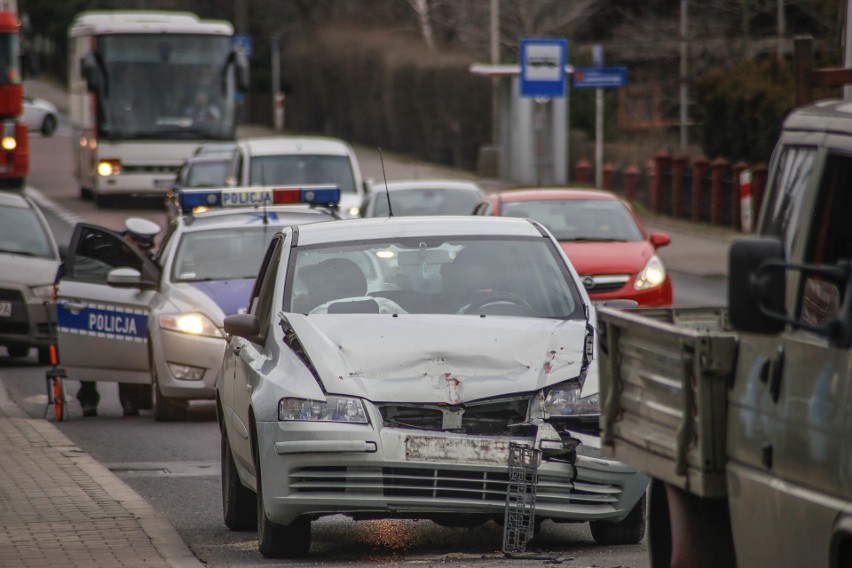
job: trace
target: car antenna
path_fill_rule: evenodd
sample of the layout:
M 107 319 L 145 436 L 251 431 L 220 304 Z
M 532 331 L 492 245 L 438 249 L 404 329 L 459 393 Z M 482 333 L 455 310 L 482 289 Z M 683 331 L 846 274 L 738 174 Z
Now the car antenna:
M 388 187 L 384 164 L 383 159 L 383 155 L 381 147 L 379 145 L 378 150 L 380 155 L 380 159 L 384 181 L 385 187 L 388 206 L 389 217 L 392 217 L 393 215 L 390 197 Z
M 267 211 L 267 200 L 264 192 L 264 197 L 262 201 L 262 219 L 263 225 L 268 225 L 269 221 Z M 264 186 L 266 185 L 264 164 L 261 162 L 260 167 L 261 178 Z

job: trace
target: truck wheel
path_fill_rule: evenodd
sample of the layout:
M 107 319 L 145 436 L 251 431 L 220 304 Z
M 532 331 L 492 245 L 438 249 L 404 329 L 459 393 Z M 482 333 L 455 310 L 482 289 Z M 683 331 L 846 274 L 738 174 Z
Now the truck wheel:
M 644 495 L 633 508 L 626 518 L 618 522 L 590 521 L 590 527 L 593 538 L 599 545 L 622 545 L 635 544 L 641 541 L 645 533 L 645 514 L 646 508 Z
M 257 487 L 256 498 L 258 541 L 259 550 L 265 558 L 296 558 L 304 556 L 309 552 L 311 536 L 311 524 L 309 518 L 305 517 L 298 518 L 288 525 L 282 525 L 272 522 L 268 517 L 263 504 L 263 493 L 259 452 L 255 450 L 255 467 Z M 255 442 L 254 447 L 258 447 Z
M 672 550 L 671 523 L 665 485 L 658 480 L 652 480 L 648 493 L 648 528 L 649 536 L 648 543 L 650 564 L 651 568 L 670 568 L 671 564 Z
M 221 467 L 223 511 L 225 525 L 232 531 L 252 531 L 257 529 L 256 497 L 253 492 L 244 486 L 240 481 L 226 432 L 223 428 L 221 435 Z

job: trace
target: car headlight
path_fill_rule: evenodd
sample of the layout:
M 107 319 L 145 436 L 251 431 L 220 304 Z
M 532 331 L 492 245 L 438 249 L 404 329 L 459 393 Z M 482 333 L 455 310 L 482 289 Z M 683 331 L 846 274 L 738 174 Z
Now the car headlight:
M 17 147 L 17 143 L 16 139 L 12 136 L 3 136 L 0 144 L 4 150 L 11 151 Z
M 349 208 L 348 213 L 351 217 L 355 217 L 359 216 L 360 212 L 360 208 L 358 206 L 354 206 Z
M 326 401 L 321 401 L 297 398 L 284 398 L 279 401 L 278 410 L 278 416 L 280 421 L 308 421 L 331 422 L 342 422 L 364 424 L 368 423 L 367 415 L 362 400 L 355 398 L 336 396 L 328 396 Z
M 198 313 L 184 313 L 182 314 L 168 314 L 159 316 L 159 323 L 161 328 L 191 335 L 195 335 L 211 337 L 224 337 L 222 332 L 210 319 L 203 315 Z
M 648 261 L 643 269 L 639 273 L 635 281 L 634 285 L 637 290 L 650 289 L 660 285 L 666 280 L 666 270 L 661 260 L 657 255 L 653 255 Z
M 34 286 L 30 287 L 30 292 L 38 299 L 44 301 L 52 301 L 53 297 L 53 285 Z
M 599 396 L 597 393 L 586 397 L 581 397 L 581 386 L 577 380 L 570 380 L 546 389 L 544 407 L 550 417 L 596 415 L 600 414 Z

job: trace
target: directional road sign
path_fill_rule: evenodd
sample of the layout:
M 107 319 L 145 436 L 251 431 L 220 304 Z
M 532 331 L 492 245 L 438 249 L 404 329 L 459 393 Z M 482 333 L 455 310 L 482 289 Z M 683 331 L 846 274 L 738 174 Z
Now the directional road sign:
M 614 67 L 602 67 L 580 68 L 575 69 L 573 77 L 573 86 L 578 89 L 587 88 L 616 88 L 625 87 L 627 83 L 627 68 L 622 66 Z

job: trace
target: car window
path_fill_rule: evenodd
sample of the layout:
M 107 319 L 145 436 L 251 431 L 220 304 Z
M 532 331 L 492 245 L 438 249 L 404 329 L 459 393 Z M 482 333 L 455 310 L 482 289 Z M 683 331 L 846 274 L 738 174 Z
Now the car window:
M 454 314 L 476 313 L 553 318 L 583 318 L 582 301 L 569 271 L 550 240 L 537 238 L 430 238 L 407 240 L 386 240 L 297 247 L 291 255 L 284 304 L 288 311 L 311 314 L 356 311 L 383 313 Z M 366 262 L 374 272 L 370 275 L 362 267 Z
M 119 236 L 96 228 L 84 227 L 79 234 L 73 254 L 64 268 L 63 278 L 98 283 L 106 283 L 107 274 L 114 268 L 124 267 L 133 268 L 143 273 L 143 260 L 142 253 L 132 245 Z
M 470 215 L 481 199 L 481 195 L 474 191 L 458 189 L 445 189 L 426 188 L 414 190 L 395 191 L 389 192 L 394 216 L 434 215 Z M 386 199 L 376 199 L 372 216 L 388 216 L 388 204 Z
M 171 277 L 174 282 L 225 280 L 256 278 L 261 261 L 269 243 L 275 234 L 280 230 L 281 226 L 268 225 L 259 227 L 205 230 L 184 233 L 179 242 L 174 257 Z
M 502 216 L 530 218 L 544 225 L 560 241 L 572 240 L 609 241 L 643 241 L 643 235 L 632 215 L 621 202 L 614 200 L 570 199 L 552 199 L 546 200 L 504 201 L 502 205 Z
M 55 258 L 49 235 L 33 210 L 19 207 L 0 207 L 0 251 L 15 254 L 38 257 Z
M 790 258 L 792 244 L 799 241 L 798 232 L 802 227 L 809 226 L 800 219 L 809 183 L 813 172 L 816 149 L 812 147 L 803 147 L 789 146 L 783 148 L 777 158 L 778 164 L 774 171 L 778 172 L 767 192 L 768 198 L 765 207 L 767 214 L 767 222 L 764 234 L 780 237 L 783 243 L 786 257 Z
M 249 185 L 274 185 L 331 184 L 339 186 L 342 193 L 356 193 L 354 177 L 350 160 L 345 156 L 315 155 L 276 155 L 274 156 L 256 156 L 251 159 Z
M 259 276 L 255 283 L 249 306 L 250 313 L 254 314 L 262 321 L 267 321 L 271 313 L 274 297 L 275 282 L 280 260 L 284 239 L 276 238 L 269 246 L 263 258 Z M 269 325 L 260 325 L 261 330 L 267 330 Z
M 228 161 L 224 160 L 220 162 L 210 161 L 191 163 L 188 167 L 188 171 L 183 184 L 186 187 L 219 187 L 224 185 L 230 164 Z

